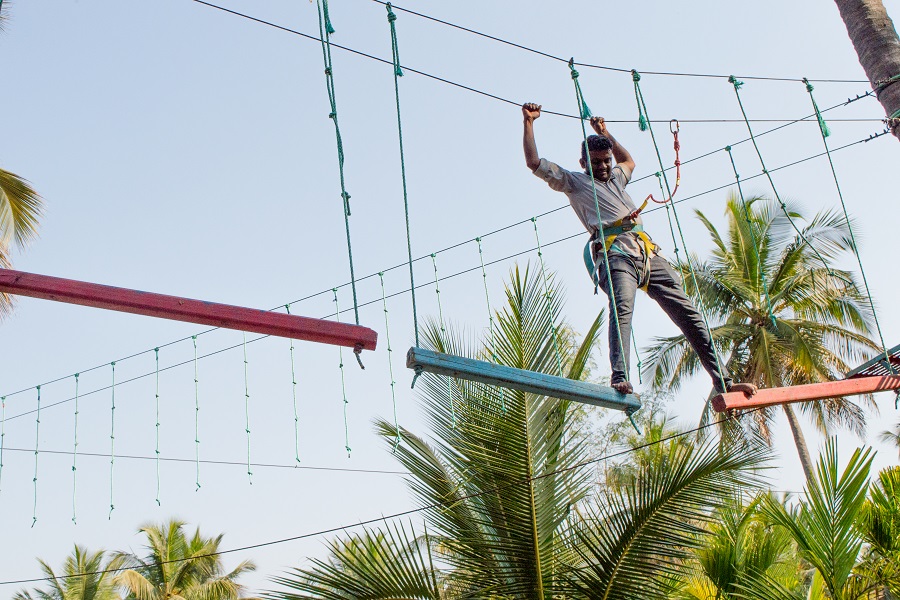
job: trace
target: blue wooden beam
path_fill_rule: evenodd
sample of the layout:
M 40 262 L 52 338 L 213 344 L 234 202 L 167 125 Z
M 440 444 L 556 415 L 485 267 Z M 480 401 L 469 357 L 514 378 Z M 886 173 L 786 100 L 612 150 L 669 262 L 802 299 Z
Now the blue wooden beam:
M 425 349 L 413 347 L 407 353 L 407 366 L 419 373 L 424 372 L 452 377 L 557 398 L 570 400 L 623 411 L 630 415 L 642 406 L 635 394 L 622 394 L 612 388 L 543 373 L 535 372 L 437 352 Z

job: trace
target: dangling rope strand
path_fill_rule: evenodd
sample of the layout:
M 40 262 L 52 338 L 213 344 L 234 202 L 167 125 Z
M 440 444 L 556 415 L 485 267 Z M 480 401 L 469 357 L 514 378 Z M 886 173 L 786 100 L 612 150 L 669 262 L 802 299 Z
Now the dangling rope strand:
M 694 267 L 689 255 L 686 258 L 686 263 L 689 269 L 694 287 L 697 292 L 696 298 L 699 312 L 710 337 L 710 343 L 712 348 L 719 374 L 719 381 L 722 389 L 727 390 L 721 359 L 712 337 L 712 331 L 709 324 L 704 303 L 699 293 L 700 289 Z M 648 125 L 647 130 L 649 130 L 668 198 L 671 200 L 673 193 L 670 187 L 652 125 L 648 117 Z M 633 71 L 633 78 L 640 110 L 646 115 L 648 114 L 647 107 L 639 85 L 640 77 L 637 71 Z M 682 246 L 688 255 L 687 246 L 676 208 L 673 202 L 667 202 L 667 206 L 671 205 L 673 218 L 676 225 Z
M 299 452 L 299 418 L 297 400 L 297 384 L 295 368 L 294 345 L 294 339 L 290 339 L 290 346 L 291 379 L 292 383 L 292 394 L 294 421 L 295 453 L 295 459 L 296 463 L 300 463 Z M 290 305 L 286 303 L 285 307 L 287 314 L 290 315 Z
M 247 441 L 247 469 L 248 481 L 252 486 L 251 453 L 251 441 L 250 414 L 249 410 L 250 400 L 248 374 L 248 362 L 247 353 L 246 332 L 242 332 L 243 360 L 244 369 L 245 405 L 245 429 Z
M 33 521 L 31 527 L 33 528 L 37 520 L 36 514 L 37 500 L 38 464 L 40 434 L 39 436 L 40 424 L 41 396 L 41 385 L 36 386 L 37 398 L 37 404 L 35 430 L 34 472 L 33 479 Z
M 2 494 L 2 480 L 3 460 L 3 456 L 5 444 L 5 423 L 6 419 L 5 414 L 5 406 L 6 396 L 3 396 L 0 400 L 0 494 Z
M 479 254 L 479 258 L 485 293 L 487 311 L 489 318 L 490 350 L 494 362 L 499 364 L 499 359 L 496 353 L 496 341 L 494 325 L 494 317 L 490 301 L 488 288 L 486 271 L 483 257 L 482 240 L 480 236 L 475 238 Z M 505 398 L 505 389 L 500 387 L 500 393 L 501 412 L 506 413 Z
M 194 355 L 193 361 L 194 373 L 195 405 L 195 490 L 197 492 L 200 488 L 200 451 L 199 428 L 199 414 L 200 410 L 199 401 L 199 384 L 197 336 L 193 335 L 192 339 Z
M 397 18 L 390 3 L 386 3 L 386 7 L 391 36 L 395 94 L 399 143 L 401 172 L 407 244 L 414 331 L 416 348 L 420 345 L 417 315 L 416 295 L 414 279 L 413 259 L 411 247 L 411 233 L 404 150 L 403 141 L 401 113 L 400 106 L 399 79 L 403 74 L 400 63 L 398 43 L 395 22 Z
M 74 425 L 73 442 L 73 460 L 71 469 L 73 474 L 72 499 L 72 520 L 73 524 L 77 524 L 76 509 L 76 489 L 77 469 L 76 460 L 77 462 L 78 438 L 79 395 L 79 373 L 75 373 L 74 377 L 75 385 Z
M 349 402 L 347 396 L 345 378 L 342 347 L 338 346 L 339 354 L 339 365 L 343 402 L 343 414 L 345 433 L 345 448 L 348 458 L 350 458 L 351 450 L 349 443 L 348 410 L 348 406 Z M 340 310 L 338 302 L 337 288 L 332 288 L 333 298 L 335 305 L 336 320 L 340 323 Z
M 335 31 L 328 15 L 327 0 L 317 1 L 320 35 L 325 67 L 326 84 L 331 111 L 328 116 L 334 123 L 338 156 L 341 196 L 343 200 L 345 225 L 354 309 L 355 323 L 359 325 L 358 305 L 349 221 L 349 217 L 351 213 L 349 201 L 350 195 L 346 189 L 344 170 L 344 153 L 341 134 L 338 119 L 331 53 L 331 44 L 330 37 Z
M 436 254 L 432 253 L 430 256 L 432 260 L 435 280 L 435 289 L 437 301 L 442 342 L 446 342 L 446 331 L 439 286 L 439 280 L 438 271 L 436 263 Z M 447 376 L 447 383 L 451 412 L 451 427 L 456 428 L 456 416 L 452 377 Z M 415 377 L 412 384 L 415 385 Z M 418 377 L 419 373 L 415 375 Z
M 385 330 L 391 393 L 394 418 L 394 423 L 396 434 L 393 451 L 395 454 L 401 440 L 401 435 L 397 415 L 397 408 L 394 377 L 392 365 L 392 350 L 390 341 L 388 311 L 386 300 L 383 272 L 378 272 L 381 288 L 383 309 L 385 321 Z
M 116 361 L 110 362 L 112 376 L 111 395 L 111 429 L 110 438 L 111 442 L 110 451 L 110 508 L 108 518 L 110 520 L 115 507 L 113 502 L 114 486 L 115 449 L 115 411 L 116 407 L 115 402 L 115 369 Z
M 155 362 L 155 410 L 156 414 L 155 431 L 155 451 L 156 473 L 156 504 L 161 507 L 160 494 L 160 450 L 159 446 L 160 414 L 159 397 L 160 399 L 159 388 L 159 347 L 154 348 Z
M 552 298 L 548 276 L 546 272 L 545 266 L 536 217 L 532 217 L 531 220 L 533 224 L 537 246 L 537 255 L 539 259 L 542 277 L 544 285 L 545 297 L 551 329 L 552 339 L 554 346 L 558 372 L 559 377 L 564 376 L 557 329 L 552 317 Z

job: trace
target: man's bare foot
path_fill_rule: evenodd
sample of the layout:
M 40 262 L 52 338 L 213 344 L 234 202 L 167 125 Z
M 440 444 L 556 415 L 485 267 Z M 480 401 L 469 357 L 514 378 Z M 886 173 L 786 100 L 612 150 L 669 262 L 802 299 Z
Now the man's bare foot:
M 622 382 L 612 383 L 611 387 L 620 393 L 625 394 L 633 394 L 633 388 L 629 381 L 624 381 Z
M 756 394 L 759 388 L 756 385 L 748 383 L 734 383 L 728 388 L 728 392 L 741 392 L 748 396 L 752 396 Z

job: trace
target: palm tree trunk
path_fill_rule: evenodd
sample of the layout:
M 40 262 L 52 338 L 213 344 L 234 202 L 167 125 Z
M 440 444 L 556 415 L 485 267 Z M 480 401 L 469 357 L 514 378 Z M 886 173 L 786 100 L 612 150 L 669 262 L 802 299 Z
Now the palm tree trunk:
M 887 115 L 894 118 L 891 124 L 893 133 L 900 140 L 900 40 L 893 24 L 881 0 L 835 0 L 861 64 Z M 888 84 L 885 83 L 896 75 L 899 77 Z
M 804 436 L 796 415 L 790 405 L 782 405 L 784 411 L 791 429 L 800 460 L 806 479 L 809 480 L 813 477 L 813 470 L 812 463 Z

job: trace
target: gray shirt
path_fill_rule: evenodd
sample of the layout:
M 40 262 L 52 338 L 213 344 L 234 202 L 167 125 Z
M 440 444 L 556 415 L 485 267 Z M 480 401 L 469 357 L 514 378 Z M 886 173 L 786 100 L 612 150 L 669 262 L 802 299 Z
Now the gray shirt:
M 569 171 L 552 162 L 542 158 L 534 174 L 547 182 L 551 189 L 566 194 L 573 209 L 585 228 L 593 236 L 599 228 L 593 191 L 595 188 L 603 224 L 605 228 L 635 211 L 637 207 L 625 189 L 629 179 L 619 164 L 612 168 L 610 179 L 605 183 L 594 179 L 594 188 L 591 184 L 591 178 L 587 173 Z M 624 233 L 616 237 L 613 247 L 636 258 L 642 258 L 642 245 L 634 233 Z M 642 220 L 638 217 L 635 223 L 642 224 Z

